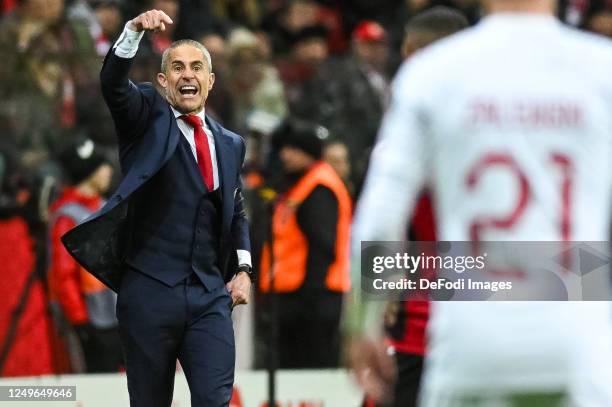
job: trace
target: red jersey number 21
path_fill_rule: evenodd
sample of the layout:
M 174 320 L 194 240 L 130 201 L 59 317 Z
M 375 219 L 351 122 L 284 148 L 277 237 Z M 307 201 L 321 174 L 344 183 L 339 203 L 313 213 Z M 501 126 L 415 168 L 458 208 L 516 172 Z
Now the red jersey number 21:
M 523 215 L 530 202 L 532 190 L 529 180 L 512 156 L 506 153 L 489 153 L 476 162 L 469 171 L 466 180 L 466 186 L 469 191 L 475 190 L 478 186 L 479 181 L 484 173 L 493 168 L 504 168 L 512 174 L 517 179 L 519 186 L 519 192 L 512 210 L 506 214 L 493 217 L 475 217 L 470 224 L 469 239 L 476 242 L 481 240 L 483 231 L 487 229 L 511 229 Z M 560 241 L 569 241 L 571 234 L 571 199 L 573 179 L 573 167 L 570 158 L 560 153 L 552 153 L 550 157 L 550 164 L 560 170 L 562 176 L 559 191 L 561 199 L 559 233 Z

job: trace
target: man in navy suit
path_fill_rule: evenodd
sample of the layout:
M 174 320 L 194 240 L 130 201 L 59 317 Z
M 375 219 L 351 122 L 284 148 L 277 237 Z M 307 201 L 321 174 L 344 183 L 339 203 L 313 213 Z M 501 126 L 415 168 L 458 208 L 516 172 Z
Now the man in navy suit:
M 161 70 L 157 78 L 163 97 L 150 82 L 137 85 L 128 80 L 128 73 L 144 31 L 162 30 L 173 21 L 161 11 L 150 10 L 129 21 L 116 44 L 106 57 L 101 73 L 102 92 L 113 117 L 119 141 L 119 152 L 123 179 L 116 192 L 102 209 L 62 237 L 66 248 L 85 268 L 118 293 L 117 314 L 125 357 L 131 406 L 154 407 L 171 405 L 176 360 L 181 361 L 191 392 L 192 406 L 215 407 L 229 405 L 234 377 L 235 348 L 230 309 L 235 305 L 247 302 L 252 282 L 247 220 L 242 205 L 240 170 L 245 154 L 243 138 L 223 128 L 204 114 L 205 101 L 214 81 L 209 53 L 200 43 L 189 40 L 176 41 L 163 55 Z

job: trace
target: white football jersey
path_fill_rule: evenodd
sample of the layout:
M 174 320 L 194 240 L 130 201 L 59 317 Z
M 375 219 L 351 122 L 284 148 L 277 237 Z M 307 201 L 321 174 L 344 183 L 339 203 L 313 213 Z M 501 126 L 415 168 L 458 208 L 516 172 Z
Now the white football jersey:
M 426 185 L 433 191 L 438 240 L 543 241 L 600 241 L 609 240 L 612 178 L 612 45 L 609 41 L 565 27 L 551 16 L 524 14 L 496 14 L 488 17 L 475 27 L 434 44 L 403 65 L 394 82 L 393 100 L 381 127 L 361 201 L 358 206 L 354 234 L 355 240 L 400 240 L 418 192 Z M 425 387 L 428 393 L 461 391 L 562 389 L 569 386 L 597 388 L 596 381 L 611 377 L 612 359 L 596 360 L 612 356 L 612 336 L 608 303 L 483 303 L 434 302 L 430 324 Z M 578 405 L 612 405 L 612 397 L 600 389 L 599 400 Z M 572 381 L 572 375 L 593 375 L 593 380 Z M 599 342 L 589 342 L 596 335 Z

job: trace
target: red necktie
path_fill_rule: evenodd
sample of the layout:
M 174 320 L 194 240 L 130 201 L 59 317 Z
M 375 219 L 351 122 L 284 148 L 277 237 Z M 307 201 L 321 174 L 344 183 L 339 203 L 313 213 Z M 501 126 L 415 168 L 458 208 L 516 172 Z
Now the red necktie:
M 195 115 L 183 115 L 179 117 L 184 120 L 194 128 L 194 134 L 197 160 L 199 168 L 205 183 L 209 191 L 213 191 L 214 185 L 212 163 L 208 138 L 203 128 L 201 118 Z

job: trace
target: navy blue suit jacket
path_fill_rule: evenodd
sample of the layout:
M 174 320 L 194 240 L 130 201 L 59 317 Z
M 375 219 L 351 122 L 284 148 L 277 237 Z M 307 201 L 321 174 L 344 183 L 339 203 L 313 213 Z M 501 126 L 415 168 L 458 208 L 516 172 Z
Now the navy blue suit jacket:
M 117 57 L 111 49 L 105 60 L 100 76 L 103 95 L 112 115 L 118 137 L 119 155 L 123 179 L 116 191 L 101 209 L 62 237 L 64 245 L 74 258 L 87 270 L 115 291 L 119 288 L 123 266 L 131 233 L 131 219 L 138 215 L 130 205 L 130 199 L 146 181 L 155 175 L 169 159 L 177 147 L 181 134 L 169 104 L 151 83 L 135 84 L 127 78 L 133 60 Z M 236 271 L 235 262 L 235 250 L 250 250 L 248 224 L 243 206 L 240 173 L 245 153 L 245 142 L 240 136 L 225 129 L 207 116 L 207 123 L 213 134 L 217 156 L 222 202 L 219 265 L 226 281 L 230 279 Z M 160 195 L 159 199 L 173 199 Z

